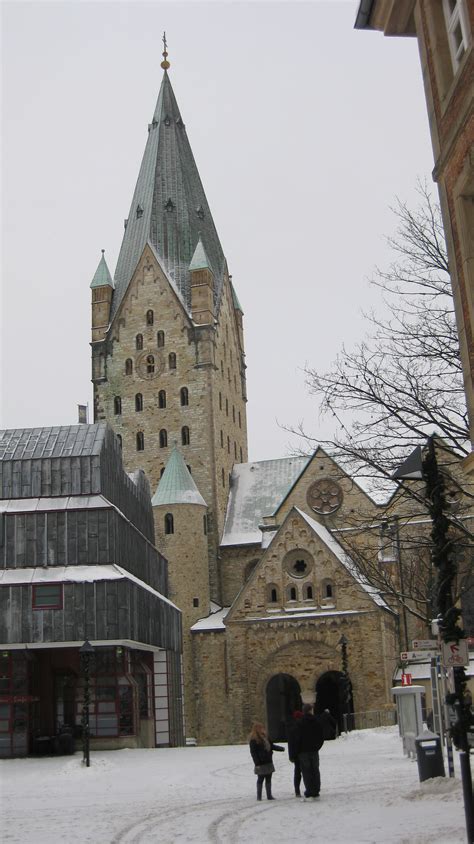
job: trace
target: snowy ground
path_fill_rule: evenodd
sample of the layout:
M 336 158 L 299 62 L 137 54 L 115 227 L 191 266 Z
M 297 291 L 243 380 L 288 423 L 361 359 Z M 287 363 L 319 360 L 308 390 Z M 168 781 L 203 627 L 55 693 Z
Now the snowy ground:
M 0 840 L 6 844 L 52 844 L 70 842 L 109 844 L 197 842 L 201 844 L 251 844 L 255 842 L 285 842 L 331 844 L 457 844 L 466 840 L 461 784 L 457 768 L 455 779 L 436 778 L 419 784 L 417 763 L 404 758 L 396 727 L 356 732 L 325 744 L 321 752 L 322 791 L 319 801 L 302 802 L 294 797 L 292 785 L 293 767 L 284 753 L 275 754 L 276 773 L 272 776 L 275 801 L 256 803 L 253 767 L 247 746 L 235 746 L 121 751 L 92 753 L 90 769 L 83 767 L 80 753 L 67 757 L 6 760 L 0 762 L 1 829 Z

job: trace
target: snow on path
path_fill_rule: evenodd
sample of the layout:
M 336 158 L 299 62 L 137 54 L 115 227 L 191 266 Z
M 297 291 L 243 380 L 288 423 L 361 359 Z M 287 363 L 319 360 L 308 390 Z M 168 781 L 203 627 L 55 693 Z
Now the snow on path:
M 89 770 L 82 765 L 80 752 L 73 756 L 6 760 L 0 761 L 0 801 L 2 820 L 0 840 L 3 844 L 134 844 L 193 842 L 200 844 L 251 844 L 261 842 L 329 844 L 459 844 L 466 841 L 461 785 L 458 771 L 455 779 L 438 778 L 419 784 L 417 763 L 404 758 L 396 727 L 356 732 L 325 744 L 321 752 L 322 791 L 320 801 L 301 802 L 292 795 L 293 767 L 285 754 L 276 754 L 272 788 L 277 800 L 256 802 L 253 767 L 247 745 L 234 746 L 93 752 Z

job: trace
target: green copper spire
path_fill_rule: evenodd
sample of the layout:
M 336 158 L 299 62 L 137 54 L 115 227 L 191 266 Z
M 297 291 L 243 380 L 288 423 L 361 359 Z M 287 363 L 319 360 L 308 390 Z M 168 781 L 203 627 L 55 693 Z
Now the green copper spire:
M 210 269 L 212 272 L 212 269 L 201 239 L 200 235 L 198 242 L 189 266 L 189 271 L 204 269 Z
M 92 281 L 89 288 L 94 288 L 98 287 L 107 286 L 114 288 L 114 284 L 106 262 L 104 254 L 106 250 L 102 250 L 102 256 Z
M 198 504 L 203 506 L 207 506 L 198 489 L 187 467 L 181 454 L 176 445 L 172 450 L 164 472 L 158 484 L 157 489 L 152 499 L 152 506 L 178 504 Z

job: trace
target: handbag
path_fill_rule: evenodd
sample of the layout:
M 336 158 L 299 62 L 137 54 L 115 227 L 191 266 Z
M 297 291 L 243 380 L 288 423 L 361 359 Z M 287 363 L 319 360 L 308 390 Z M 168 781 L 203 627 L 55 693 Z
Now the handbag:
M 268 762 L 260 765 L 255 765 L 254 772 L 257 775 L 267 775 L 272 773 L 276 770 L 272 762 Z

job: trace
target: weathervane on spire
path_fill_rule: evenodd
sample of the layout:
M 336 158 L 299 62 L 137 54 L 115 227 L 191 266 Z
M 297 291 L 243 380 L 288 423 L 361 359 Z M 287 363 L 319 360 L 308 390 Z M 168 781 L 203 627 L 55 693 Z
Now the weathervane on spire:
M 164 58 L 164 59 L 161 63 L 161 67 L 165 70 L 167 70 L 170 66 L 170 64 L 167 59 L 168 54 L 167 50 L 166 33 L 165 31 L 163 34 L 162 42 L 163 40 L 164 49 L 162 54 Z

